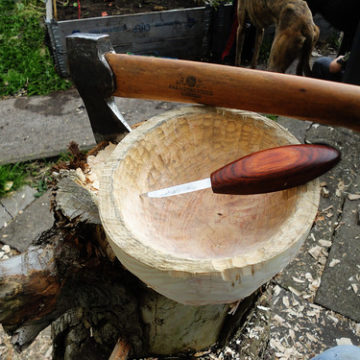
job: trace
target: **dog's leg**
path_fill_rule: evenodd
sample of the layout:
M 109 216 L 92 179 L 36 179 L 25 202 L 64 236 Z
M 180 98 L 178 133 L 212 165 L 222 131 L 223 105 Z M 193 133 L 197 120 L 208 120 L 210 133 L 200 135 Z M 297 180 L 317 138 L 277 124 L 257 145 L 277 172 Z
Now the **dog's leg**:
M 263 42 L 264 33 L 264 29 L 262 28 L 258 28 L 257 26 L 256 31 L 256 35 L 255 39 L 254 50 L 252 59 L 251 64 L 251 68 L 255 69 L 256 68 L 259 55 L 262 42 Z
M 284 73 L 287 69 L 297 57 L 301 50 L 305 39 L 306 38 L 300 39 L 293 32 L 285 31 L 280 31 L 276 33 L 271 49 L 268 64 L 268 70 L 270 71 Z
M 309 29 L 309 33 L 304 43 L 301 53 L 298 65 L 297 64 L 296 74 L 299 75 L 311 76 L 311 71 L 310 62 L 311 54 L 317 41 L 318 41 L 320 31 L 318 27 L 315 25 L 313 27 Z
M 246 13 L 244 0 L 238 0 L 237 12 L 238 20 L 238 24 L 236 42 L 236 49 L 235 64 L 236 66 L 240 66 L 241 62 L 241 57 L 242 51 L 245 35 L 245 23 Z
M 296 72 L 298 75 L 302 75 L 304 71 L 310 74 L 310 66 L 309 62 L 314 43 L 317 38 L 318 34 L 312 19 L 312 15 L 305 1 L 288 2 L 279 15 L 279 21 L 277 25 L 276 34 L 272 46 L 269 61 L 269 71 L 285 72 L 296 58 L 300 59 Z

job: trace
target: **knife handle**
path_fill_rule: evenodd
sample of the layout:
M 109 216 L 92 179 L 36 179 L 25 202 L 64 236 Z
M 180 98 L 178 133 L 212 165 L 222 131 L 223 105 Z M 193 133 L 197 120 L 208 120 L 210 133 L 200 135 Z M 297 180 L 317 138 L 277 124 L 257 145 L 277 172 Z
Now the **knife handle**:
M 210 176 L 213 193 L 231 194 L 242 195 L 272 192 L 286 189 L 304 184 L 309 181 L 314 179 L 329 170 L 339 162 L 341 156 L 339 151 L 327 145 L 314 145 L 301 144 L 297 145 L 288 145 L 264 150 L 250 154 L 226 165 L 215 171 Z

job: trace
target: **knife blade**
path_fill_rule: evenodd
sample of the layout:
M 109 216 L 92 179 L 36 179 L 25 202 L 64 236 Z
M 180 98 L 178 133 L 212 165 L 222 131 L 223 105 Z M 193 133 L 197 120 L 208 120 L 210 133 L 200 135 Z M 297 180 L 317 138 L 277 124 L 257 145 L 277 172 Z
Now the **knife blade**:
M 288 145 L 267 149 L 252 153 L 230 163 L 212 172 L 208 178 L 169 187 L 145 193 L 140 195 L 152 198 L 168 197 L 205 189 L 211 187 L 214 193 L 238 195 L 243 195 L 258 194 L 278 191 L 283 190 L 304 184 L 323 174 L 334 166 L 340 161 L 341 155 L 338 150 L 328 145 L 306 144 L 301 144 L 297 145 Z

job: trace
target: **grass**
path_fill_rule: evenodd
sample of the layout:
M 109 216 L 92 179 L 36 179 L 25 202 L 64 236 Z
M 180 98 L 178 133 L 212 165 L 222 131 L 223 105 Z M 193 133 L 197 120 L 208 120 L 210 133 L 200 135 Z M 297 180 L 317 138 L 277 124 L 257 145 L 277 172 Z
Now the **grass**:
M 46 31 L 44 23 L 45 7 L 44 1 L 40 0 L 0 0 L 0 97 L 22 94 L 31 95 L 44 95 L 59 90 L 65 90 L 71 86 L 70 82 L 60 77 L 55 71 L 53 62 L 49 50 L 45 45 L 45 39 Z
M 277 121 L 278 117 L 278 115 L 266 114 L 265 113 L 265 117 L 269 118 L 270 120 Z
M 52 179 L 51 175 L 53 166 L 62 162 L 68 162 L 74 158 L 70 153 L 63 153 L 57 157 L 50 159 L 32 161 L 14 164 L 9 164 L 0 166 L 0 198 L 8 195 L 25 185 L 29 185 L 37 190 L 35 197 L 39 197 L 47 191 L 49 183 L 51 183 Z
M 4 196 L 11 191 L 15 190 L 19 188 L 25 184 L 25 180 L 27 173 L 23 164 L 17 164 L 13 165 L 13 164 L 0 166 L 0 197 Z

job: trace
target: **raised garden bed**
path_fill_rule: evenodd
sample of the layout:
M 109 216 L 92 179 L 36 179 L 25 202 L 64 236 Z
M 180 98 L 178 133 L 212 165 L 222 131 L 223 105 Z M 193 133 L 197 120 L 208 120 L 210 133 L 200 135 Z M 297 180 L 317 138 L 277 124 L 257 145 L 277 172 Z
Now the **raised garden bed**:
M 86 18 L 119 15 L 127 15 L 131 14 L 149 12 L 171 10 L 176 9 L 191 8 L 199 6 L 204 6 L 205 0 L 140 0 L 136 1 L 120 0 L 63 0 L 65 1 L 56 0 L 56 3 L 52 2 L 54 18 L 58 21 L 84 19 Z
M 106 1 L 80 0 L 80 5 L 76 2 L 56 2 L 56 9 L 52 0 L 47 0 L 47 9 L 46 24 L 50 39 L 50 44 L 56 68 L 59 74 L 64 77 L 68 76 L 65 38 L 69 35 L 78 32 L 104 34 L 109 34 L 115 51 L 119 53 L 127 53 L 194 60 L 204 60 L 219 61 L 221 53 L 224 47 L 232 25 L 233 15 L 233 6 L 229 4 L 215 8 L 208 6 L 195 6 L 204 1 L 187 0 L 183 1 L 177 0 L 164 1 L 154 0 L 144 0 L 136 2 L 131 2 L 122 0 Z M 106 16 L 100 15 L 106 11 Z

